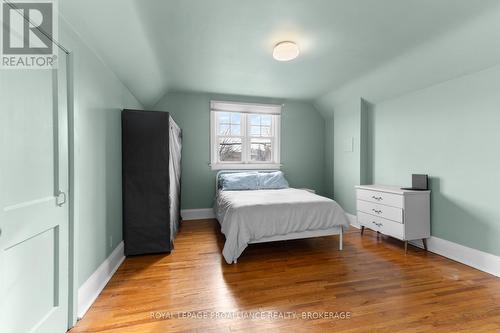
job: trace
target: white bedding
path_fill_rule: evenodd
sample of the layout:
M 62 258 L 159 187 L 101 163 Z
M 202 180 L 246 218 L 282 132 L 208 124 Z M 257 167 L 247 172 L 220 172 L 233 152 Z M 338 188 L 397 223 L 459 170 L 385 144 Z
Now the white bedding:
M 348 227 L 349 223 L 344 211 L 335 201 L 300 189 L 289 188 L 276 190 L 226 191 L 218 191 L 216 199 L 215 212 L 226 240 L 223 251 L 223 255 L 227 263 L 232 263 L 238 258 L 250 242 L 255 242 L 262 238 L 298 232 L 321 230 L 341 226 Z

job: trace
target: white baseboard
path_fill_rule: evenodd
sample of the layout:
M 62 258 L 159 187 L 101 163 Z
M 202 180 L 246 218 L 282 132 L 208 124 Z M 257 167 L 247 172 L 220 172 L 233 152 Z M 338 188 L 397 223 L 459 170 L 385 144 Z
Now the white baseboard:
M 493 275 L 500 277 L 500 257 L 495 255 L 471 248 L 449 241 L 437 237 L 431 236 L 427 241 L 428 251 L 432 252 L 450 259 L 461 263 Z M 410 243 L 418 247 L 423 248 L 422 241 L 411 241 Z
M 428 251 L 477 269 L 490 274 L 500 277 L 500 257 L 452 242 L 437 237 L 431 236 L 427 241 Z M 354 215 L 346 213 L 352 227 L 361 228 L 357 221 L 357 217 Z M 423 243 L 419 240 L 415 241 L 410 241 L 411 244 L 420 248 L 423 248 Z
M 116 271 L 125 259 L 124 252 L 124 244 L 122 241 L 110 255 L 98 268 L 85 282 L 78 290 L 78 319 L 82 318 L 97 298 Z
M 204 208 L 200 209 L 189 209 L 181 210 L 181 215 L 183 220 L 187 221 L 188 220 L 212 219 L 215 218 L 215 214 L 213 210 L 213 208 Z
M 360 229 L 360 226 L 357 220 L 357 217 L 358 216 L 347 213 L 346 214 L 346 215 L 349 221 L 350 225 L 358 229 Z

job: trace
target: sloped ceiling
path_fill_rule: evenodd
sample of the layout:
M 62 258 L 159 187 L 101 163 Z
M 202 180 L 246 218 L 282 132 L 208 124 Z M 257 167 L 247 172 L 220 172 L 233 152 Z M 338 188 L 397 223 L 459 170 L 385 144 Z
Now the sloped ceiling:
M 401 95 L 486 69 L 500 64 L 500 6 L 498 8 L 465 23 L 455 29 L 431 39 L 419 46 L 366 73 L 361 77 L 350 81 L 322 96 L 314 100 L 315 107 L 322 113 L 325 118 L 331 116 L 336 107 L 362 98 L 372 104 L 378 103 Z
M 498 5 L 498 0 L 254 0 L 60 0 L 61 13 L 64 18 L 112 69 L 144 106 L 152 106 L 168 91 L 178 90 L 297 99 L 315 99 L 356 79 L 433 38 L 464 24 Z M 271 55 L 274 44 L 284 40 L 294 40 L 302 48 L 300 57 L 290 62 L 276 62 Z

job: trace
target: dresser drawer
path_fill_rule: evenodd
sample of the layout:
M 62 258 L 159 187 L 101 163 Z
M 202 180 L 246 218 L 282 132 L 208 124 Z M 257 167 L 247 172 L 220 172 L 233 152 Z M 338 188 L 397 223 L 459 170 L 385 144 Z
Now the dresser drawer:
M 357 200 L 357 210 L 366 213 L 395 221 L 403 224 L 403 212 L 402 208 L 400 208 L 389 206 L 378 204 L 371 202 L 361 200 Z
M 403 196 L 401 195 L 375 191 L 361 189 L 357 189 L 357 199 L 391 206 L 401 208 L 403 208 Z
M 383 234 L 394 237 L 399 239 L 404 240 L 404 224 L 399 223 L 368 214 L 358 211 L 358 222 L 359 224 L 375 231 L 378 231 Z

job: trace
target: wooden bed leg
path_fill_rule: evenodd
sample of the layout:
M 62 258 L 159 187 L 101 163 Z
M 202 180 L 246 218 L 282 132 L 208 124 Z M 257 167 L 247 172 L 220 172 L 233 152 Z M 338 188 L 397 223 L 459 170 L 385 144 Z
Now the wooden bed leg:
M 343 226 L 340 226 L 339 242 L 339 250 L 342 251 L 343 249 Z
M 361 235 L 363 235 L 365 227 L 363 226 L 361 226 Z

